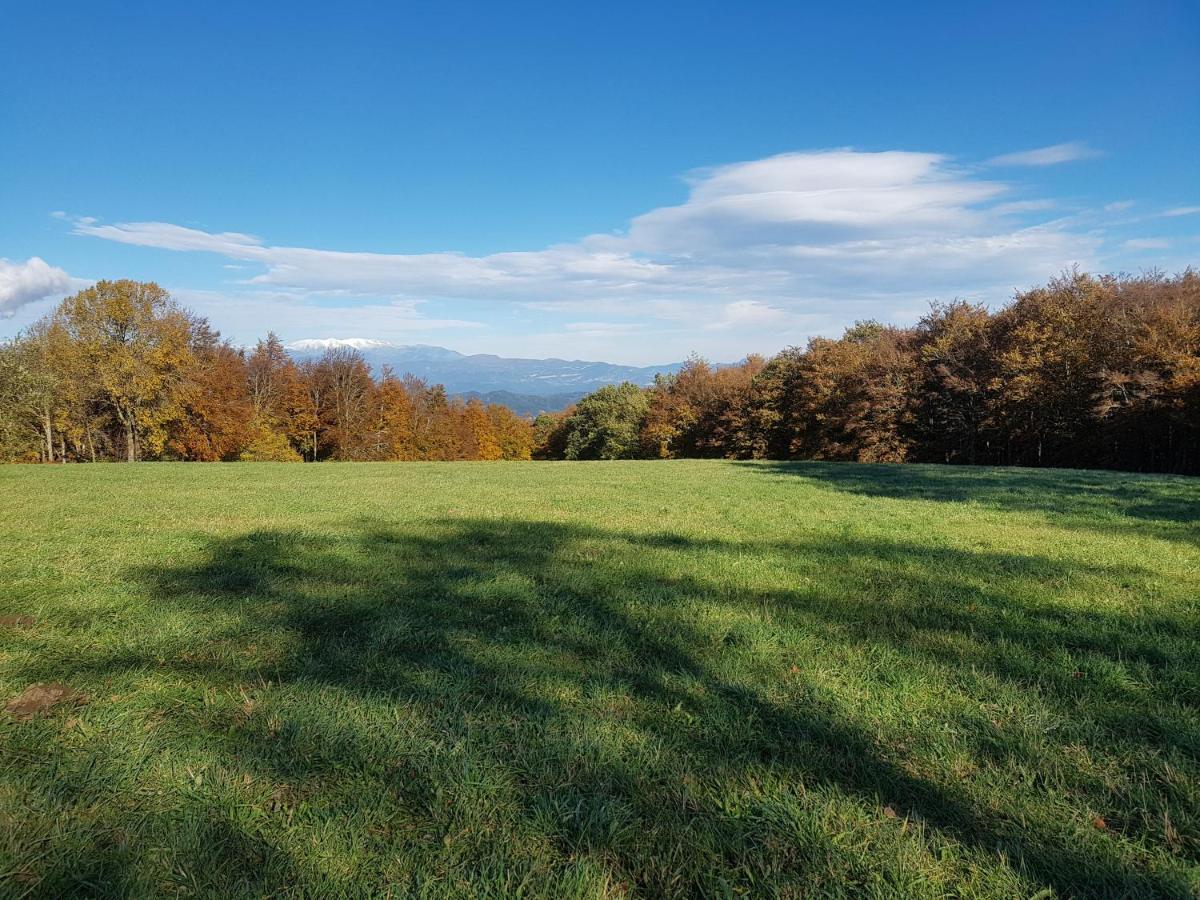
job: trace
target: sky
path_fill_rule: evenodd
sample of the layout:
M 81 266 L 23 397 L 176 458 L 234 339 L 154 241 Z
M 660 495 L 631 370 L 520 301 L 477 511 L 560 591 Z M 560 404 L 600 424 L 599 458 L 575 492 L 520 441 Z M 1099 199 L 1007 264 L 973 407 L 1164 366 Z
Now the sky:
M 935 302 L 961 298 L 995 305 L 1072 267 L 1094 272 L 1176 271 L 1200 264 L 1200 4 L 1193 0 L 1027 3 L 561 3 L 91 3 L 8 4 L 0 64 L 0 340 L 21 332 L 67 295 L 105 277 L 156 281 L 235 343 L 248 345 L 271 330 L 284 339 L 363 338 L 514 356 L 579 358 L 648 365 L 698 354 L 720 362 L 775 351 L 868 318 L 910 325 Z

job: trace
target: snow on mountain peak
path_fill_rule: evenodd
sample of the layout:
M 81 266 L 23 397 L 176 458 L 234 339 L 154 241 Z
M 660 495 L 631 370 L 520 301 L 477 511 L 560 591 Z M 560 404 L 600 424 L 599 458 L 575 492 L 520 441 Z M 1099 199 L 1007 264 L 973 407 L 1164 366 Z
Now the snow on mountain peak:
M 325 338 L 321 339 L 302 339 L 287 344 L 286 349 L 303 352 L 324 350 L 334 348 L 348 347 L 358 350 L 368 350 L 388 348 L 395 346 L 385 341 L 363 338 Z

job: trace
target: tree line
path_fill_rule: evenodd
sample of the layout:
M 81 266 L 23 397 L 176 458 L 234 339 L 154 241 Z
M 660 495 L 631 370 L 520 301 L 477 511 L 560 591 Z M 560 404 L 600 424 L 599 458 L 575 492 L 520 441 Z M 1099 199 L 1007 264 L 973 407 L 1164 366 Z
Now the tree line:
M 936 305 L 913 327 L 899 328 L 872 321 L 857 323 L 837 339 L 817 338 L 767 359 L 755 355 L 734 366 L 715 367 L 697 358 L 645 390 L 629 383 L 599 389 L 562 414 L 541 416 L 534 422 L 536 459 L 602 459 L 692 457 L 849 460 L 867 462 L 923 462 L 1100 468 L 1200 474 L 1200 274 L 1190 269 L 1178 275 L 1094 276 L 1073 272 L 1019 295 L 998 312 L 962 301 Z
M 646 389 L 628 383 L 601 388 L 566 411 L 528 422 L 503 406 L 450 398 L 441 386 L 386 370 L 375 374 L 351 348 L 331 348 L 321 358 L 297 363 L 273 334 L 248 351 L 234 346 L 153 283 L 105 280 L 63 301 L 56 310 L 0 349 L 0 459 L 9 461 L 188 460 L 311 460 L 596 459 L 693 457 L 926 462 L 1108 468 L 1200 474 L 1200 275 L 1190 269 L 1178 275 L 1100 276 L 1070 273 L 1019 295 L 1000 311 L 961 301 L 937 305 L 912 328 L 861 321 L 836 339 L 818 338 L 769 358 L 752 356 L 735 366 L 714 366 L 698 358 Z
M 442 387 L 384 369 L 376 378 L 357 350 L 332 348 L 319 359 L 296 363 L 273 334 L 246 351 L 225 342 L 206 320 L 180 307 L 156 284 L 122 280 L 101 282 L 63 301 L 57 309 L 18 337 L 0 346 L 0 459 L 11 461 L 187 460 L 224 461 L 530 459 L 532 426 L 506 407 L 451 399 Z

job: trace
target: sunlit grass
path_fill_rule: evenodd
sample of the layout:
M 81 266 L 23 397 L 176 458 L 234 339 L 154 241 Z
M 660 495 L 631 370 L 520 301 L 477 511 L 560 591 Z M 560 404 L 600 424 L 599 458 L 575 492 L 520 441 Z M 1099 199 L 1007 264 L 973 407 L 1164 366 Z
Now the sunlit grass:
M 34 683 L 60 683 L 87 696 L 24 719 L 0 713 L 0 895 L 402 896 L 883 895 L 1196 895 L 1200 884 L 1200 481 L 1121 474 L 683 461 L 585 464 L 171 465 L 0 468 L 0 617 L 32 617 L 0 628 L 0 689 L 6 702 Z

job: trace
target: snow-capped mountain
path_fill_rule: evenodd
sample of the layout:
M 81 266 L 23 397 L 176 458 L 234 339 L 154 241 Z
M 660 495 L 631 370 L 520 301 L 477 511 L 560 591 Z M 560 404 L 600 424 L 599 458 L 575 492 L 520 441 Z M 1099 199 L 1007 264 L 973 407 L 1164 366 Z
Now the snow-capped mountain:
M 651 384 L 656 374 L 676 372 L 683 363 L 638 367 L 583 360 L 505 358 L 489 354 L 464 354 L 441 347 L 425 345 L 400 345 L 364 338 L 298 340 L 285 345 L 296 359 L 316 358 L 330 348 L 350 347 L 359 351 L 376 372 L 386 365 L 399 374 L 410 373 L 434 383 L 443 384 L 449 393 L 485 395 L 500 391 L 524 395 L 524 399 L 533 402 L 540 398 L 547 399 L 547 409 L 558 408 L 604 385 L 630 381 L 643 386 Z
M 342 347 L 348 347 L 362 351 L 364 350 L 377 349 L 391 346 L 388 342 L 364 338 L 349 338 L 345 339 L 331 338 L 323 339 L 305 339 L 296 341 L 287 345 L 288 350 L 297 353 L 321 352 L 327 349 Z

